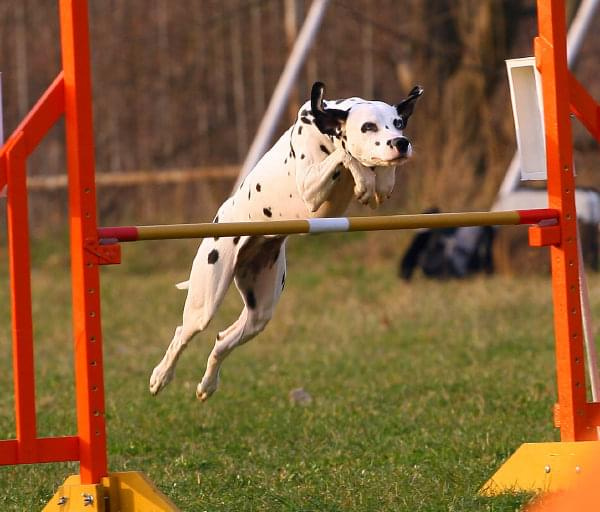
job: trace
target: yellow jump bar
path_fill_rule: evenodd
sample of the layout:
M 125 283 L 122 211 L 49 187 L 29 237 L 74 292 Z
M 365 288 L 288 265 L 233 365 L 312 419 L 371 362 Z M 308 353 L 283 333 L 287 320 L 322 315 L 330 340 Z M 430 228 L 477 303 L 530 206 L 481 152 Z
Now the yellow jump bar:
M 98 229 L 98 237 L 105 243 L 147 240 L 180 239 L 212 237 L 230 237 L 248 235 L 284 235 L 310 233 L 391 230 L 475 226 L 499 225 L 537 224 L 543 221 L 558 221 L 559 211 L 552 209 L 538 209 L 489 212 L 476 212 L 400 215 L 360 217 L 320 218 L 297 220 L 186 224 L 143 226 L 102 227 Z

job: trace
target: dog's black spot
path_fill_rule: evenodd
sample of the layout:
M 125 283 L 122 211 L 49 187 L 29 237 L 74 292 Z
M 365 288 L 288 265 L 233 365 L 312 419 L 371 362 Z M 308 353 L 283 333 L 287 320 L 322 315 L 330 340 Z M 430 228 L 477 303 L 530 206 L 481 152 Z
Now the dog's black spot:
M 248 193 L 248 200 L 250 200 L 251 196 L 251 190 L 249 186 Z
M 344 135 L 342 136 L 342 140 L 347 141 L 347 137 L 348 136 Z
M 251 219 L 251 215 L 250 212 L 248 215 L 248 219 Z
M 237 236 L 233 238 L 233 244 L 236 245 L 237 245 L 240 239 L 240 236 Z
M 287 156 L 284 161 L 284 164 L 287 164 Z
M 295 152 L 293 146 L 290 145 L 290 156 L 293 158 L 295 158 Z
M 217 237 L 216 235 L 214 238 L 214 241 L 218 241 L 219 239 L 218 235 Z
M 292 198 L 292 194 L 289 194 L 289 197 Z
M 300 159 L 304 159 L 305 157 L 305 155 L 303 154 L 301 154 Z
M 213 249 L 208 255 L 208 263 L 211 264 L 215 264 L 217 261 L 219 257 L 219 253 L 218 252 L 216 249 Z
M 388 129 L 390 128 L 386 125 L 385 128 Z
M 375 141 L 375 145 L 378 146 L 380 145 L 380 142 L 379 141 Z
M 250 310 L 251 309 L 255 309 L 256 307 L 256 298 L 252 289 L 246 291 L 246 303 Z
M 344 102 L 346 100 L 342 99 L 339 99 L 335 101 L 335 104 L 339 104 L 338 105 Z
M 307 117 L 303 116 L 299 119 L 304 123 L 307 124 L 311 124 L 311 120 Z
M 302 131 L 302 128 L 304 127 L 300 126 L 299 126 L 297 131 L 298 135 L 301 135 Z
M 306 109 L 304 109 L 300 112 L 301 116 L 305 116 L 309 115 L 310 112 Z
M 261 191 L 261 186 L 258 182 L 256 185 L 256 189 L 258 193 L 259 192 Z
M 346 150 L 346 145 L 344 139 L 343 141 L 342 139 L 341 144 L 344 150 L 345 148 Z
M 320 147 L 321 151 L 328 155 L 330 154 L 330 152 L 324 145 L 320 145 Z
M 265 216 L 270 217 L 272 217 L 272 212 L 270 207 L 266 208 L 263 208 L 263 212 Z
M 332 180 L 337 180 L 339 177 L 341 173 L 342 172 L 338 169 L 336 169 L 332 175 Z

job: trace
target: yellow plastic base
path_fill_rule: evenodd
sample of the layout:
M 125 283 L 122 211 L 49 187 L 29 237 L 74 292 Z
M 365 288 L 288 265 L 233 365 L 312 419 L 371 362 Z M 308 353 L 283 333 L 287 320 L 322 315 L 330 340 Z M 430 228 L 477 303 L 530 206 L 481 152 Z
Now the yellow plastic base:
M 551 492 L 568 489 L 578 482 L 581 476 L 592 471 L 598 471 L 598 462 L 600 458 L 600 441 L 578 442 L 525 443 L 515 452 L 481 488 L 480 494 L 489 496 L 516 491 Z
M 178 508 L 147 479 L 141 472 L 118 472 L 111 473 L 98 484 L 81 485 L 79 475 L 71 475 L 60 487 L 48 504 L 44 507 L 43 512 L 179 512 Z

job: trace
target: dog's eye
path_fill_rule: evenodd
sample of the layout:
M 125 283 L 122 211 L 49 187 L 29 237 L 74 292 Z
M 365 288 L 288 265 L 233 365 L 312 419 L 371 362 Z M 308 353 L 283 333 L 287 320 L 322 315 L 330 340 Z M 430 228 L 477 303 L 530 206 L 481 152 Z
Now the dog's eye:
M 393 123 L 395 128 L 399 130 L 401 130 L 405 128 L 405 122 L 403 118 L 401 116 L 400 118 L 394 119 Z
M 376 124 L 372 122 L 365 122 L 361 127 L 361 131 L 362 133 L 366 133 L 368 131 L 377 132 L 378 128 Z

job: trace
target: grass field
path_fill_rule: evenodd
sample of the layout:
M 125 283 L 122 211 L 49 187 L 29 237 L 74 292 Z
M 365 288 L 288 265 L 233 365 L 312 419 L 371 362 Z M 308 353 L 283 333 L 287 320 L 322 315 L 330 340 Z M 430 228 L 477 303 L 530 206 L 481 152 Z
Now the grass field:
M 496 277 L 438 283 L 419 279 L 407 285 L 395 279 L 397 251 L 407 234 L 369 234 L 293 238 L 288 247 L 288 283 L 274 319 L 261 336 L 232 354 L 223 367 L 220 390 L 204 405 L 195 401 L 194 392 L 216 332 L 237 317 L 240 305 L 235 293 L 228 296 L 223 307 L 205 334 L 195 340 L 181 359 L 175 380 L 155 399 L 147 392 L 148 375 L 163 353 L 180 316 L 184 295 L 172 285 L 185 278 L 196 244 L 189 242 L 147 243 L 123 248 L 124 265 L 102 268 L 105 366 L 110 469 L 143 471 L 185 511 L 515 511 L 532 498 L 526 495 L 508 495 L 492 499 L 477 497 L 477 489 L 522 442 L 557 440 L 550 413 L 555 397 L 550 281 L 542 275 L 519 278 Z M 65 270 L 68 260 L 60 239 L 35 243 L 34 297 L 39 431 L 43 435 L 74 433 L 74 413 L 69 288 Z M 0 511 L 32 511 L 41 509 L 59 483 L 78 468 L 73 464 L 0 468 Z M 14 437 L 7 279 L 4 267 L 0 276 L 0 438 Z M 302 386 L 314 399 L 308 406 L 293 405 L 288 398 L 289 390 Z M 594 311 L 600 307 L 596 291 L 592 298 Z M 595 290 L 600 281 L 594 276 L 590 289 Z

